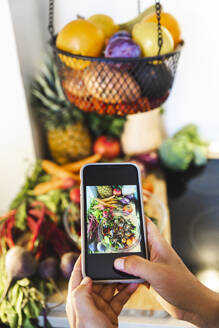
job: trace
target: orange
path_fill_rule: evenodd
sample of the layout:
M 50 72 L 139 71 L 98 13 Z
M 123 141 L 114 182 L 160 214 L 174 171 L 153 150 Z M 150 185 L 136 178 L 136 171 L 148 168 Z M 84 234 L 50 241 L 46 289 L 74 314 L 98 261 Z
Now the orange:
M 58 49 L 66 51 L 73 54 L 78 55 L 96 57 L 100 56 L 101 53 L 104 46 L 104 37 L 103 33 L 96 25 L 89 21 L 82 19 L 77 19 L 67 24 L 58 34 L 56 42 L 56 45 Z M 87 66 L 89 62 L 61 55 L 60 54 L 60 59 L 68 66 L 81 69 Z
M 105 39 L 109 39 L 114 33 L 118 31 L 119 27 L 115 24 L 113 19 L 109 16 L 101 14 L 97 14 L 88 18 L 89 21 L 93 23 L 99 28 L 101 29 L 105 37 Z
M 165 12 L 162 12 L 161 15 L 161 19 L 160 21 L 162 26 L 166 27 L 172 36 L 174 41 L 174 44 L 176 47 L 181 40 L 181 30 L 178 22 L 173 15 L 170 14 Z M 157 18 L 156 13 L 153 13 L 143 18 L 142 22 L 150 22 L 157 23 Z

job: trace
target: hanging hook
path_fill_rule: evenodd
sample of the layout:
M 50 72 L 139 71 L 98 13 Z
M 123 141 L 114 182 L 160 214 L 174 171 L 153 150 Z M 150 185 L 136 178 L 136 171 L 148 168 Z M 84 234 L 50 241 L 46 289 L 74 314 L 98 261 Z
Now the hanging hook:
M 141 12 L 141 0 L 137 0 L 137 6 L 138 16 Z
M 155 6 L 157 19 L 158 31 L 158 55 L 160 55 L 161 49 L 163 45 L 163 36 L 161 26 L 160 19 L 161 19 L 160 15 L 161 17 L 161 7 L 160 0 L 155 0 Z
M 53 22 L 54 18 L 54 0 L 49 0 L 49 19 L 48 30 L 51 36 L 51 40 L 53 38 L 54 34 L 54 26 Z

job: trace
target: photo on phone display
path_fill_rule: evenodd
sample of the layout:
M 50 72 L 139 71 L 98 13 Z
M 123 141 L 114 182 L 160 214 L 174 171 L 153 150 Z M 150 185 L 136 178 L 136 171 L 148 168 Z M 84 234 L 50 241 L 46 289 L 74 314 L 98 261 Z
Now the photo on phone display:
M 138 194 L 136 185 L 101 185 L 99 186 L 86 186 L 87 214 L 86 212 L 87 228 L 87 250 L 88 254 L 98 254 L 121 253 L 132 253 L 141 252 L 140 214 Z

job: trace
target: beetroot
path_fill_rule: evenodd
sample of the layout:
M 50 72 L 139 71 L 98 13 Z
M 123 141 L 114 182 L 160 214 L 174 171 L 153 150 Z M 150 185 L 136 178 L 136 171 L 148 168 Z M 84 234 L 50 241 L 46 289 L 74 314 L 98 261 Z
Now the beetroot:
M 60 268 L 62 273 L 64 277 L 64 278 L 69 279 L 73 270 L 75 263 L 79 255 L 76 253 L 72 252 L 68 252 L 68 253 L 63 254 L 61 258 Z
M 7 253 L 5 259 L 5 269 L 8 277 L 8 281 L 6 285 L 0 301 L 0 304 L 2 301 L 6 296 L 11 283 L 15 278 L 19 279 L 31 276 L 35 273 L 37 268 L 37 264 L 31 253 L 26 250 L 22 247 L 18 246 L 13 246 Z
M 56 278 L 56 277 L 58 274 L 58 261 L 53 257 L 49 257 L 47 258 L 41 262 L 40 262 L 38 270 L 40 277 L 44 279 Z

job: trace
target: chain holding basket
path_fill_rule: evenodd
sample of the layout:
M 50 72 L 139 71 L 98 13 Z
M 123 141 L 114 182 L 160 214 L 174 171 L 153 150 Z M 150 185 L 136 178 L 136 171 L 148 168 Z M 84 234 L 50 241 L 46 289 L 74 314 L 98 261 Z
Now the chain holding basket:
M 56 45 L 56 36 L 54 36 L 54 27 L 53 23 L 54 9 L 54 0 L 49 0 L 49 31 L 51 35 L 51 42 L 57 62 L 60 77 L 65 95 L 69 101 L 80 109 L 87 112 L 96 112 L 99 114 L 116 115 L 123 116 L 129 114 L 148 111 L 161 106 L 169 96 L 173 83 L 180 54 L 182 41 L 174 52 L 164 54 L 160 54 L 163 44 L 163 38 L 160 20 L 161 8 L 160 1 L 156 0 L 155 5 L 157 20 L 158 42 L 158 52 L 157 56 L 149 57 L 123 58 L 112 58 L 96 57 L 76 55 L 60 49 Z

